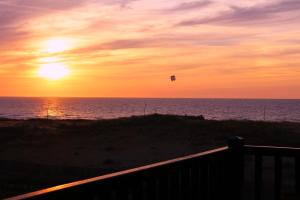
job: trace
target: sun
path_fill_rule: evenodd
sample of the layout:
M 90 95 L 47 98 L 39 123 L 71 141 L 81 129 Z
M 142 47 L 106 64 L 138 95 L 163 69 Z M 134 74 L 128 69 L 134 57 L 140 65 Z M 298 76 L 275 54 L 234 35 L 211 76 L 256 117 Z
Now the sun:
M 58 80 L 63 78 L 69 75 L 69 70 L 65 65 L 58 63 L 49 63 L 41 65 L 38 71 L 38 76 L 51 80 Z
M 50 38 L 47 40 L 43 41 L 42 46 L 42 52 L 39 59 L 38 60 L 39 64 L 39 68 L 37 71 L 37 76 L 48 79 L 49 80 L 58 80 L 64 78 L 70 74 L 70 71 L 66 62 L 63 62 L 64 58 L 64 53 L 69 50 L 72 49 L 74 43 L 72 38 L 62 37 L 56 37 L 54 38 Z
M 44 48 L 47 53 L 56 53 L 63 52 L 70 49 L 71 47 L 71 43 L 70 39 L 64 38 L 54 38 L 47 40 L 44 45 Z

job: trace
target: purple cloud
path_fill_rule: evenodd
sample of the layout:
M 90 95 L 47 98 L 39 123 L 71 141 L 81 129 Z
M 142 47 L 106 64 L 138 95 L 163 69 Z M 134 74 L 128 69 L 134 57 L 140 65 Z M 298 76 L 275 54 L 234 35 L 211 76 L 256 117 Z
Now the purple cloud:
M 19 0 L 9 0 L 5 1 L 0 1 L 0 39 L 2 44 L 0 48 L 4 48 L 7 43 L 10 47 L 14 43 L 16 43 L 29 37 L 30 37 L 30 33 L 20 29 L 32 18 L 53 12 L 60 11 L 72 8 L 81 5 L 85 0 L 72 0 L 74 1 L 66 0 L 61 0 L 55 3 L 51 0 L 42 0 L 44 1 L 36 0 L 25 0 L 27 1 Z
M 38 17 L 59 11 L 65 11 L 90 3 L 98 3 L 100 7 L 100 5 L 117 5 L 121 7 L 126 7 L 132 2 L 137 0 L 103 0 L 101 1 L 89 0 L 30 0 L 0 0 L 0 40 L 2 45 L 0 48 L 4 48 L 6 44 L 10 44 L 10 47 L 13 42 L 17 42 L 26 38 L 30 36 L 30 33 L 20 29 L 27 26 L 25 24 L 33 18 Z
M 279 3 L 275 4 L 266 5 L 262 7 L 252 7 L 248 8 L 236 7 L 231 7 L 231 12 L 222 13 L 215 17 L 198 19 L 194 19 L 183 21 L 177 24 L 179 26 L 190 26 L 204 24 L 211 24 L 209 23 L 216 24 L 247 24 L 255 22 L 260 22 L 267 21 L 273 19 L 275 14 L 287 12 L 300 10 L 300 0 L 290 0 L 288 1 L 283 1 Z
M 197 9 L 205 7 L 211 4 L 213 2 L 209 1 L 195 1 L 191 2 L 188 2 L 182 3 L 173 8 L 166 10 L 168 11 L 175 12 L 180 11 L 184 11 Z

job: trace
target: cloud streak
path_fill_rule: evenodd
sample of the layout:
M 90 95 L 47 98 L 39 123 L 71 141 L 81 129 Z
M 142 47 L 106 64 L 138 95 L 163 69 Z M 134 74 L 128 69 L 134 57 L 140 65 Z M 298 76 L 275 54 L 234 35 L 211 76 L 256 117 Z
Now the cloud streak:
M 227 35 L 217 36 L 206 34 L 200 35 L 156 35 L 156 36 L 131 39 L 113 40 L 108 42 L 90 45 L 86 47 L 79 48 L 71 50 L 66 53 L 83 53 L 87 54 L 100 51 L 105 51 L 110 50 L 108 51 L 127 49 L 133 49 L 154 48 L 167 48 L 184 47 L 189 48 L 200 46 L 211 46 L 215 47 L 220 46 L 229 46 L 237 44 L 245 37 L 250 37 L 253 35 L 247 34 L 248 35 L 243 34 Z
M 182 3 L 172 8 L 165 10 L 163 11 L 169 12 L 173 12 L 186 11 L 200 9 L 209 5 L 213 2 L 209 1 L 194 1 L 192 2 L 188 2 Z
M 276 14 L 281 14 L 287 12 L 300 11 L 300 1 L 296 0 L 290 0 L 288 1 L 284 1 L 277 3 L 263 6 L 245 7 L 241 7 L 231 6 L 229 11 L 220 13 L 220 14 L 214 17 L 203 18 L 199 19 L 193 19 L 181 21 L 176 25 L 181 26 L 191 26 L 205 24 L 223 24 L 230 25 L 243 24 L 247 24 L 251 23 L 258 24 L 258 22 L 268 22 L 279 18 L 276 18 Z

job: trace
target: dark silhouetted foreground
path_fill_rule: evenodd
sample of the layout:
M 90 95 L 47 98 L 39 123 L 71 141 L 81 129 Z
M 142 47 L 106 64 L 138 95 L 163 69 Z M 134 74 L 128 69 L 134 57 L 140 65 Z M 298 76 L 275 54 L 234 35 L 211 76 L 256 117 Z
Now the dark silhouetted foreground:
M 205 120 L 201 117 L 156 115 L 148 116 L 96 121 L 78 120 L 43 120 L 39 119 L 29 120 L 14 120 L 4 119 L 0 121 L 0 144 L 1 196 L 9 196 L 68 182 L 130 168 L 191 154 L 225 145 L 228 137 L 235 135 L 239 135 L 247 138 L 247 144 L 299 147 L 300 132 L 300 124 L 284 122 L 280 123 L 244 121 L 219 121 Z M 265 169 L 270 162 L 266 162 Z

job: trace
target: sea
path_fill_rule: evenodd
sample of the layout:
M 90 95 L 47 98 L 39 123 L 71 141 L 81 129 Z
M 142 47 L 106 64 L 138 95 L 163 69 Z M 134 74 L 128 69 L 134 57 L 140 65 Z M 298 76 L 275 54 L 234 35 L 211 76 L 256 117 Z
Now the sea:
M 135 116 L 146 115 L 157 113 L 162 114 L 189 115 L 196 116 L 203 115 L 206 119 L 223 120 L 248 120 L 283 121 L 300 122 L 300 100 L 287 100 L 265 99 L 214 99 L 174 98 L 170 99 L 166 98 L 44 98 L 0 97 L 0 118 L 24 119 L 39 118 L 64 119 L 106 119 Z

